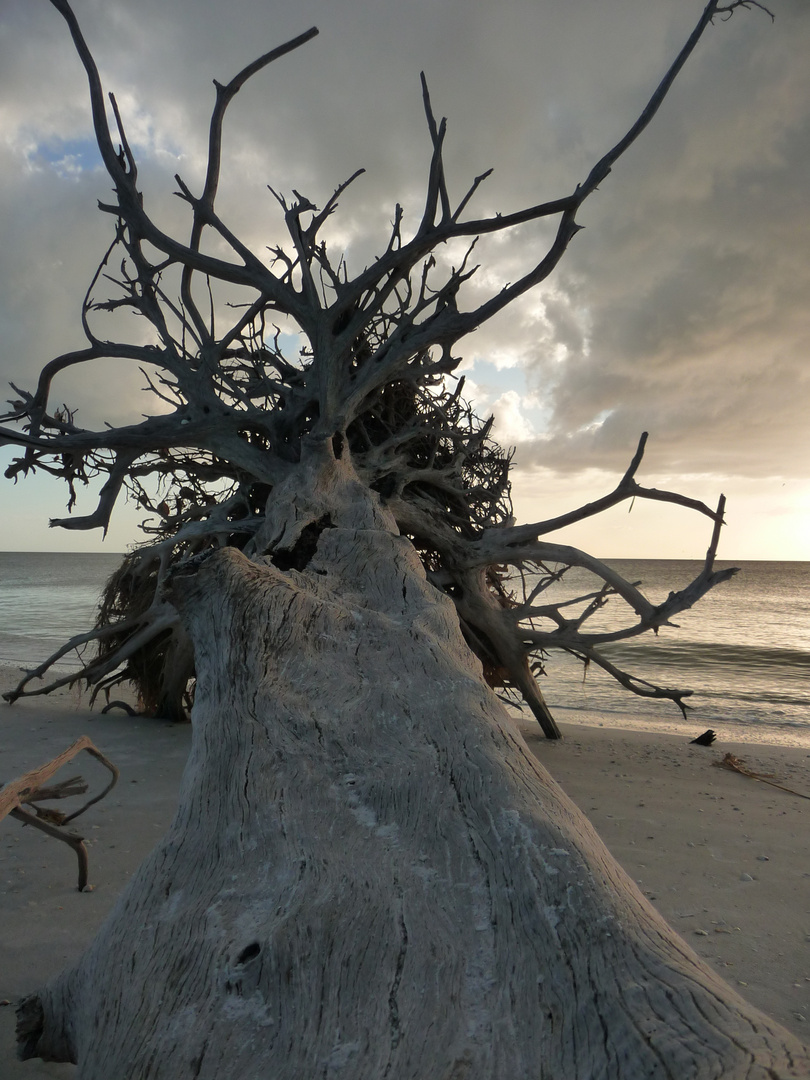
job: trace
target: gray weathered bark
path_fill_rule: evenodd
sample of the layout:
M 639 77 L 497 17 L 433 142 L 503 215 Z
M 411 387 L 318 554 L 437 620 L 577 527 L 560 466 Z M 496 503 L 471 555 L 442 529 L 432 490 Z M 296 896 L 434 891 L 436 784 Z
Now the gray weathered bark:
M 174 576 L 169 589 L 195 644 L 199 674 L 193 744 L 174 825 L 130 885 L 82 961 L 20 1007 L 21 1054 L 78 1062 L 80 1080 L 247 1080 L 345 1076 L 357 1080 L 486 1079 L 596 1080 L 807 1077 L 810 1061 L 796 1039 L 741 1000 L 665 924 L 609 855 L 588 823 L 532 757 L 462 639 L 453 602 L 428 584 L 418 555 L 344 461 L 304 468 L 277 503 L 276 534 L 288 537 L 291 559 L 305 523 L 322 522 L 316 550 L 302 570 L 286 570 L 227 548 Z

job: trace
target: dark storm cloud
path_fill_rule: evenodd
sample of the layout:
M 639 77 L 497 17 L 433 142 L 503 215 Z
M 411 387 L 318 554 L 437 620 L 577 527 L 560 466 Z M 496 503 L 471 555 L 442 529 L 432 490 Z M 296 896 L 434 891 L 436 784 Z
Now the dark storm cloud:
M 235 99 L 227 126 L 221 208 L 228 223 L 258 249 L 282 239 L 276 206 L 266 187 L 302 190 L 319 203 L 359 165 L 368 171 L 344 197 L 331 229 L 355 270 L 382 248 L 395 201 L 404 202 L 407 224 L 418 220 L 429 153 L 417 76 L 425 69 L 437 112 L 448 115 L 447 168 L 457 198 L 475 175 L 494 164 L 496 172 L 477 198 L 475 213 L 509 210 L 568 192 L 633 120 L 700 13 L 700 0 L 590 0 L 469 4 L 460 0 L 346 0 L 342 2 L 262 0 L 75 0 L 108 88 L 115 89 L 140 159 L 146 200 L 165 226 L 180 227 L 184 208 L 172 195 L 175 171 L 193 186 L 201 181 L 213 76 L 224 81 L 258 53 L 317 23 L 321 36 L 258 77 Z M 808 445 L 806 362 L 808 347 L 808 158 L 810 154 L 810 17 L 803 0 L 774 0 L 775 26 L 760 10 L 742 11 L 707 34 L 652 126 L 581 212 L 582 231 L 550 286 L 463 344 L 464 355 L 524 365 L 529 389 L 542 404 L 546 433 L 520 444 L 518 462 L 564 471 L 622 467 L 641 429 L 651 430 L 650 465 L 660 470 L 761 475 L 788 472 L 805 475 Z M 2 368 L 28 384 L 48 356 L 81 343 L 77 307 L 110 229 L 93 204 L 108 195 L 109 180 L 90 163 L 85 82 L 60 18 L 45 0 L 6 0 L 0 12 L 0 203 L 5 241 L 0 249 Z M 477 257 L 486 258 L 469 302 L 513 278 L 541 256 L 544 229 L 532 225 L 505 242 L 482 245 Z M 129 415 L 141 376 L 118 374 L 114 384 L 66 382 L 65 396 L 86 397 L 85 419 Z
M 784 5 L 774 27 L 758 27 L 755 37 L 741 31 L 726 51 L 714 40 L 645 140 L 604 187 L 599 206 L 592 208 L 590 228 L 574 243 L 560 285 L 587 314 L 588 348 L 572 347 L 552 390 L 554 416 L 551 437 L 523 449 L 521 459 L 574 470 L 595 459 L 617 467 L 641 429 L 652 431 L 649 465 L 673 471 L 806 476 L 809 444 L 807 359 L 810 352 L 810 237 L 807 194 L 810 169 L 810 73 L 801 58 L 810 46 L 810 21 L 806 9 Z M 548 372 L 544 356 L 535 359 L 534 384 L 541 383 Z

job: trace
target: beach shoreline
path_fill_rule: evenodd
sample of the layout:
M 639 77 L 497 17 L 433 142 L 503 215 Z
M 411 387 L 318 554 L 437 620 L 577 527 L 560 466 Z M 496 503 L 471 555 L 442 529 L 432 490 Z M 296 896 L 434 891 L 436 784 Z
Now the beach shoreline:
M 690 744 L 701 725 L 680 723 L 663 732 L 616 726 L 614 717 L 586 714 L 572 717 L 559 713 L 564 740 L 550 743 L 533 723 L 517 720 L 528 746 L 570 798 L 585 812 L 614 856 L 641 891 L 693 948 L 745 997 L 808 1043 L 810 1036 L 810 800 L 713 765 L 729 752 L 757 773 L 773 773 L 780 784 L 810 796 L 810 747 L 768 744 L 748 738 L 730 740 L 725 729 L 711 748 Z M 124 886 L 171 821 L 191 735 L 191 726 L 90 710 L 76 692 L 64 689 L 54 696 L 23 699 L 13 706 L 0 705 L 0 780 L 5 781 L 45 763 L 85 733 L 122 770 L 118 787 L 74 824 L 89 840 L 91 893 L 77 893 L 75 856 L 69 848 L 8 818 L 0 823 L 0 998 L 13 1004 L 0 1007 L 0 1073 L 11 1080 L 36 1077 L 67 1078 L 76 1075 L 72 1066 L 14 1060 L 14 999 L 34 990 L 81 954 Z M 85 756 L 68 766 L 69 774 L 98 779 L 95 763 Z M 0 671 L 0 688 L 13 685 L 13 672 Z
M 736 723 L 725 720 L 711 719 L 697 713 L 683 718 L 661 704 L 657 708 L 654 702 L 645 714 L 633 713 L 616 710 L 556 706 L 552 711 L 556 721 L 568 727 L 634 731 L 654 735 L 669 735 L 680 738 L 692 739 L 711 727 L 721 741 L 749 746 L 771 746 L 810 750 L 810 727 L 805 725 Z M 531 716 L 526 708 L 520 711 L 510 707 L 510 713 L 519 725 L 531 727 Z

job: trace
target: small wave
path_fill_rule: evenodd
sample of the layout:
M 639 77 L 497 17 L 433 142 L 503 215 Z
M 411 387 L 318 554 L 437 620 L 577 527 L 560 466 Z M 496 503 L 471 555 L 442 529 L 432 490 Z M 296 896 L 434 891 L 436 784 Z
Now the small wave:
M 630 644 L 607 644 L 601 650 L 605 657 L 618 664 L 654 666 L 663 668 L 690 669 L 725 667 L 730 673 L 734 668 L 747 674 L 758 670 L 764 673 L 773 673 L 774 669 L 782 669 L 781 678 L 784 673 L 791 673 L 794 677 L 806 679 L 810 677 L 810 653 L 803 650 L 775 647 L 752 646 L 741 644 L 691 642 L 676 643 L 641 642 Z
M 805 708 L 810 716 L 810 694 L 798 695 L 793 695 L 775 692 L 769 687 L 763 687 L 754 691 L 748 692 L 737 687 L 731 692 L 727 686 L 716 689 L 706 686 L 699 688 L 700 698 L 713 699 L 720 701 L 733 701 L 743 705 L 749 705 L 759 706 L 767 702 L 768 708 L 776 715 L 780 713 L 779 706 L 784 706 L 788 708 Z

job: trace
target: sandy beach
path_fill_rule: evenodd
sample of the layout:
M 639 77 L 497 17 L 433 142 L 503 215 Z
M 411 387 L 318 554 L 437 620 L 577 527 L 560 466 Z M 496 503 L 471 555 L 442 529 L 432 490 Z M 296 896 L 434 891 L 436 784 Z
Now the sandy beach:
M 108 796 L 69 826 L 85 836 L 89 857 L 89 879 L 94 891 L 77 892 L 77 859 L 71 848 L 8 817 L 0 823 L 0 1000 L 11 1003 L 0 1007 L 0 1080 L 35 1077 L 65 1078 L 76 1076 L 75 1066 L 34 1061 L 16 1061 L 14 1000 L 36 989 L 81 954 L 131 876 L 168 826 L 174 812 L 179 781 L 190 745 L 191 725 L 175 725 L 162 721 L 133 718 L 119 711 L 104 715 L 87 709 L 72 692 L 64 691 L 56 697 L 23 699 L 13 706 L 0 703 L 0 780 L 5 782 L 47 762 L 84 734 L 121 770 L 120 781 Z M 108 773 L 84 752 L 64 769 L 59 779 L 80 774 L 97 789 L 106 785 Z M 0 688 L 12 686 L 13 678 L 0 671 Z
M 676 931 L 743 996 L 805 1041 L 810 1043 L 810 800 L 715 766 L 730 752 L 755 773 L 772 774 L 778 783 L 810 797 L 810 747 L 771 746 L 760 742 L 730 742 L 721 737 L 712 747 L 691 745 L 688 736 L 568 724 L 561 724 L 564 740 L 552 744 L 527 727 L 522 729 L 529 746 L 569 796 L 583 809 L 616 859 Z
M 746 997 L 808 1043 L 810 1031 L 810 800 L 714 766 L 730 751 L 756 773 L 774 774 L 776 782 L 810 797 L 810 747 L 773 746 L 758 741 L 719 741 L 712 747 L 692 746 L 685 728 L 667 733 L 599 726 L 596 718 L 588 724 L 563 722 L 564 741 L 550 744 L 530 725 L 522 725 L 529 747 L 594 824 L 608 847 L 643 892 L 686 941 Z M 73 825 L 87 838 L 92 892 L 77 892 L 75 854 L 67 847 L 8 818 L 0 823 L 0 1010 L 0 1078 L 73 1077 L 74 1066 L 16 1061 L 14 1053 L 14 1001 L 42 984 L 80 954 L 126 882 L 169 823 L 191 735 L 190 727 L 91 711 L 71 692 L 52 698 L 37 698 L 0 706 L 0 779 L 4 782 L 44 763 L 85 733 L 121 770 L 120 784 Z M 63 772 L 102 784 L 102 769 L 84 754 Z M 13 673 L 0 671 L 0 688 L 12 685 Z

